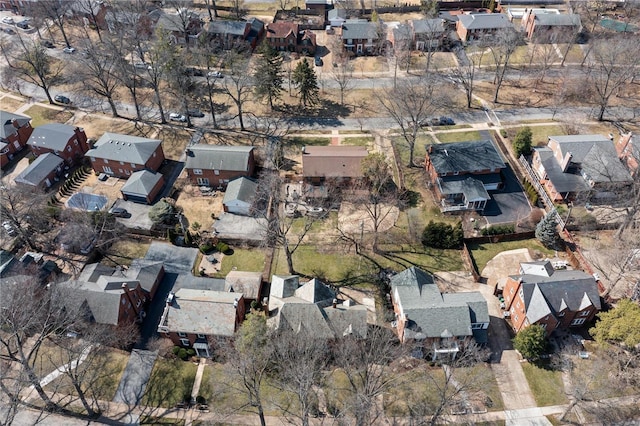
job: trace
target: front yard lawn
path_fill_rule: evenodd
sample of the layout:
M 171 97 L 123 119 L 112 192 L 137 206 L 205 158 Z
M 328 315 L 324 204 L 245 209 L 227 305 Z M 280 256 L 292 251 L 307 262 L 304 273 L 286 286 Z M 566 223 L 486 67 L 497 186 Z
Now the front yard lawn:
M 457 132 L 435 133 L 436 138 L 442 143 L 462 142 L 467 141 L 474 141 L 481 140 L 480 132 L 476 131 L 463 131 Z
M 562 372 L 554 370 L 548 370 L 529 363 L 523 363 L 522 367 L 532 393 L 538 406 L 546 406 L 567 404 L 568 400 L 564 392 L 564 388 L 562 380 Z
M 132 237 L 127 237 L 119 240 L 112 244 L 105 255 L 102 262 L 107 265 L 114 266 L 122 266 L 120 265 L 130 266 L 134 259 L 143 258 L 146 254 L 150 245 L 150 241 L 145 239 L 140 239 Z
M 31 124 L 33 128 L 50 123 L 64 123 L 73 117 L 73 113 L 65 110 L 60 110 L 56 108 L 49 108 L 38 105 L 35 105 L 24 111 L 24 114 L 30 116 L 32 119 Z
M 532 146 L 546 146 L 549 136 L 565 135 L 566 133 L 565 129 L 559 125 L 528 125 L 532 133 Z M 512 143 L 520 129 L 528 126 L 520 126 L 507 129 L 507 133 L 509 136 L 508 142 Z
M 222 259 L 221 270 L 215 277 L 224 278 L 229 272 L 235 268 L 238 270 L 253 272 L 263 272 L 265 259 L 266 254 L 264 250 L 256 248 L 249 249 L 232 247 L 234 253 L 230 255 L 224 255 Z
M 538 251 L 548 256 L 554 256 L 554 251 L 547 249 L 536 239 L 529 239 L 527 240 L 502 242 L 498 243 L 486 243 L 482 244 L 474 243 L 469 244 L 468 246 L 474 259 L 479 272 L 481 273 L 488 262 L 500 252 L 522 248 L 529 248 L 532 250 Z
M 142 400 L 142 404 L 154 407 L 165 407 L 169 408 L 190 398 L 193 384 L 197 368 L 197 365 L 191 362 L 187 362 L 177 359 L 173 360 L 158 358 L 153 369 Z

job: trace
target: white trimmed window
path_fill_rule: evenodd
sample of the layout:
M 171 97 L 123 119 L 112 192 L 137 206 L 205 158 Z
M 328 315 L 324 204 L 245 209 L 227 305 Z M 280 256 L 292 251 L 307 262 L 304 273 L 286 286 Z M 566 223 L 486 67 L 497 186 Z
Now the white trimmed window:
M 588 309 L 586 310 L 581 312 L 580 315 L 580 316 L 585 317 L 589 315 L 590 313 L 590 309 Z
M 203 334 L 197 334 L 197 338 L 204 339 L 205 337 L 205 335 Z
M 184 346 L 190 346 L 190 341 L 188 339 L 184 338 L 182 338 L 181 340 L 180 338 L 181 345 Z
M 202 175 L 203 173 L 202 169 L 193 169 L 194 176 L 195 175 Z
M 186 337 L 186 333 L 180 332 L 177 333 L 179 337 Z
M 221 174 L 220 173 L 220 171 L 218 170 L 214 170 L 214 174 L 217 175 Z
M 584 324 L 584 322 L 587 320 L 584 318 L 577 318 L 572 321 L 570 325 L 572 326 L 576 326 Z

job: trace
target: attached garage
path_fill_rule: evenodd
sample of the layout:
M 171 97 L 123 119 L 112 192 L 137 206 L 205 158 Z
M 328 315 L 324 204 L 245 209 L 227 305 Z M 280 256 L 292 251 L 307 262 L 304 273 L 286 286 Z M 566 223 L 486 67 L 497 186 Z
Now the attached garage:
M 122 195 L 125 200 L 143 204 L 151 204 L 155 199 L 163 187 L 165 182 L 162 174 L 146 170 L 142 170 L 133 173 L 122 188 L 121 191 Z

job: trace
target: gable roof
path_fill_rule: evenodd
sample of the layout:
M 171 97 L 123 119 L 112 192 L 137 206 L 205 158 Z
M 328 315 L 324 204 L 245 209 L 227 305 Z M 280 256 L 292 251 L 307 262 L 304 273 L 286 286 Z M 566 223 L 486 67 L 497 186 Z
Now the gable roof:
M 193 23 L 199 23 L 201 20 L 200 16 L 196 13 L 185 9 L 176 13 L 162 13 L 159 17 L 155 25 L 167 31 L 176 32 L 185 32 L 185 25 L 188 32 Z
M 146 170 L 140 170 L 133 173 L 126 182 L 121 189 L 121 192 L 127 194 L 142 195 L 146 196 L 150 194 L 159 182 L 163 179 L 163 175 L 159 173 Z
M 116 268 L 100 263 L 94 263 L 85 265 L 78 277 L 78 281 L 97 282 L 98 278 L 103 275 L 112 275 L 116 270 Z
M 37 186 L 41 185 L 46 177 L 64 164 L 64 160 L 53 153 L 48 152 L 39 156 L 24 170 L 13 180 L 17 183 L 20 183 L 32 186 Z
M 347 16 L 347 9 L 335 8 L 330 10 L 329 9 L 327 16 L 328 16 L 328 20 L 335 20 L 339 19 L 346 20 Z
M 238 36 L 244 36 L 248 26 L 250 26 L 249 22 L 241 21 L 218 20 L 214 20 L 207 23 L 204 27 L 207 32 L 211 34 L 216 34 Z
M 438 174 L 445 173 L 472 173 L 487 170 L 495 170 L 505 168 L 505 162 L 493 144 L 490 140 L 483 140 L 479 141 L 474 141 L 440 144 L 431 144 L 426 146 L 427 154 L 433 167 Z
M 157 148 L 161 145 L 162 141 L 155 139 L 151 139 L 121 134 L 105 132 L 95 144 L 93 149 L 89 150 L 85 155 L 91 157 L 137 164 L 144 165 L 153 155 Z
M 469 30 L 475 30 L 509 28 L 513 28 L 512 24 L 508 19 L 506 15 L 499 13 L 474 13 L 472 14 L 463 14 L 459 15 L 458 20 L 462 26 Z
M 342 40 L 351 39 L 367 39 L 376 40 L 381 36 L 378 33 L 378 24 L 373 22 L 353 20 L 346 20 L 342 25 Z
M 262 284 L 262 272 L 254 272 L 231 270 L 225 278 L 225 291 L 240 293 L 244 294 L 246 299 L 257 299 L 260 295 Z
M 359 338 L 367 338 L 368 326 L 366 318 L 367 314 L 367 309 L 364 305 L 348 306 L 339 303 L 335 308 L 331 306 L 320 309 L 329 327 L 336 338 L 344 337 L 348 335 L 352 335 Z
M 333 290 L 316 278 L 314 278 L 309 281 L 298 288 L 294 292 L 294 296 L 315 304 L 331 303 L 336 296 L 336 294 Z
M 235 332 L 237 309 L 237 301 L 244 296 L 240 293 L 234 293 L 204 290 L 180 289 L 174 295 L 173 301 L 166 305 L 159 328 L 164 327 L 171 332 L 178 332 L 231 337 Z
M 254 147 L 248 146 L 222 146 L 201 144 L 197 144 L 188 148 L 185 167 L 189 169 L 223 170 L 232 171 L 240 171 L 249 172 L 249 160 Z
M 121 279 L 110 279 L 111 277 L 100 276 L 96 282 L 92 282 L 73 280 L 62 282 L 58 284 L 67 288 L 72 289 L 79 297 L 69 302 L 72 303 L 86 303 L 95 321 L 104 324 L 118 325 L 121 298 L 124 293 L 122 286 L 123 282 L 127 283 L 131 288 L 131 284 L 139 285 L 138 283 Z
M 486 200 L 490 200 L 490 196 L 486 190 L 484 184 L 479 180 L 469 177 L 465 179 L 452 180 L 440 179 L 438 181 L 442 194 L 457 194 L 462 193 L 468 202 Z
M 297 38 L 298 29 L 299 25 L 294 22 L 282 21 L 278 21 L 267 24 L 266 35 L 267 38 L 286 38 L 292 34 Z
M 225 280 L 221 278 L 215 278 L 194 276 L 190 273 L 179 273 L 172 289 L 177 290 L 183 288 L 197 290 L 204 290 L 224 292 L 225 291 Z
M 543 276 L 550 277 L 554 272 L 554 270 L 551 262 L 547 260 L 548 261 L 542 261 L 524 262 L 520 263 L 520 273 L 525 274 Z
M 35 127 L 27 143 L 30 146 L 35 146 L 57 151 L 63 151 L 70 139 L 74 136 L 76 127 L 64 124 L 56 123 L 50 123 Z
M 441 18 L 437 18 L 433 19 L 427 19 L 409 20 L 410 24 L 413 28 L 414 34 L 433 33 L 443 33 L 445 20 Z
M 145 291 L 151 292 L 154 283 L 163 272 L 164 268 L 162 262 L 151 261 L 143 259 L 134 259 L 131 265 L 124 273 L 125 276 L 130 279 L 137 280 Z
M 413 37 L 411 27 L 407 24 L 400 24 L 392 28 L 392 30 L 394 41 L 411 41 Z
M 576 14 L 564 14 L 534 13 L 534 18 L 537 24 L 543 26 L 566 26 L 577 27 L 581 26 L 580 16 Z
M 276 319 L 277 329 L 287 328 L 295 332 L 313 336 L 317 338 L 326 339 L 330 339 L 334 337 L 333 330 L 330 328 L 323 315 L 321 309 L 318 305 L 294 298 L 289 298 L 280 308 Z
M 357 146 L 307 146 L 303 148 L 302 162 L 303 168 L 303 175 L 306 177 L 347 177 L 356 178 L 362 176 L 361 163 L 364 158 L 369 154 L 365 147 Z
M 568 173 L 563 172 L 560 164 L 553 155 L 553 151 L 547 147 L 535 147 L 534 149 L 538 154 L 548 178 L 553 184 L 554 188 L 560 193 L 567 192 L 575 192 L 586 191 L 590 189 L 590 187 L 584 179 L 578 174 Z
M 240 177 L 229 182 L 223 200 L 223 204 L 238 200 L 247 203 L 251 203 L 255 197 L 258 185 L 255 181 L 245 177 Z
M 297 275 L 282 276 L 278 275 L 273 275 L 272 277 L 270 289 L 270 297 L 284 298 L 293 296 L 295 291 L 299 286 L 299 276 Z
M 31 118 L 25 115 L 17 114 L 2 110 L 0 110 L 0 139 L 6 139 L 10 136 L 16 133 L 18 129 L 13 125 L 13 120 L 16 120 L 19 126 L 22 127 L 30 122 Z

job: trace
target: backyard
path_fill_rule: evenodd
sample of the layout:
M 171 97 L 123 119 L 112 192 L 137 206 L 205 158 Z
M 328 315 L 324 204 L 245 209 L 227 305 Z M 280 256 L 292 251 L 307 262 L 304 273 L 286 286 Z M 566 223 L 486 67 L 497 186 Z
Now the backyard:
M 537 239 L 527 239 L 529 240 L 512 241 L 508 241 L 496 243 L 469 243 L 468 246 L 474 261 L 479 271 L 481 272 L 489 261 L 499 253 L 506 251 L 524 248 L 528 248 L 534 252 L 534 258 L 540 258 L 545 256 L 549 257 L 553 257 L 555 253 L 553 250 L 546 249 Z M 542 253 L 542 256 L 536 255 L 536 253 Z
M 562 372 L 557 370 L 543 368 L 530 363 L 523 363 L 522 367 L 530 388 L 532 392 L 537 405 L 541 407 L 554 405 L 567 404 L 568 400 L 565 393 L 562 378 Z

